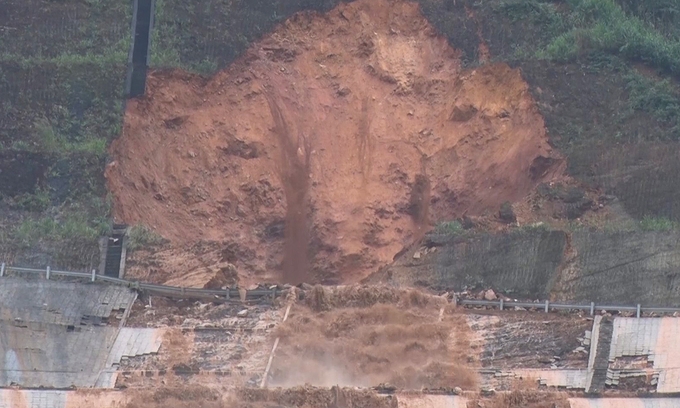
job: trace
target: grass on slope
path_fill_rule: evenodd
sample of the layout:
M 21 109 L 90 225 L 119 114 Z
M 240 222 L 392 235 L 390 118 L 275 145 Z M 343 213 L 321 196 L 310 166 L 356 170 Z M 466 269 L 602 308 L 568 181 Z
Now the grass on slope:
M 619 55 L 631 61 L 643 62 L 656 69 L 680 77 L 680 38 L 672 33 L 664 34 L 642 18 L 633 14 L 626 13 L 621 5 L 613 0 L 567 0 L 571 11 L 566 17 L 571 28 L 551 41 L 542 53 L 543 56 L 560 61 L 570 61 L 588 52 L 597 51 Z M 680 1 L 668 1 L 667 13 L 675 14 L 680 12 Z

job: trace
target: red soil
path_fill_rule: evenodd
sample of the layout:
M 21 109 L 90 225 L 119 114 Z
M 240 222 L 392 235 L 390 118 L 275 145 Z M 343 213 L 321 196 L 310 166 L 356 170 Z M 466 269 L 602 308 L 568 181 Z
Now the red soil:
M 327 14 L 307 13 L 297 14 L 251 48 L 235 63 L 209 80 L 178 71 L 150 73 L 146 96 L 128 103 L 123 134 L 110 148 L 115 161 L 107 169 L 108 185 L 114 196 L 114 212 L 118 221 L 145 224 L 172 242 L 170 247 L 152 260 L 162 272 L 145 278 L 162 281 L 190 273 L 194 276 L 186 285 L 204 285 L 225 263 L 235 264 L 242 284 L 265 280 L 355 282 L 391 262 L 396 253 L 416 239 L 436 221 L 497 211 L 502 202 L 520 200 L 536 185 L 564 173 L 564 161 L 549 146 L 544 123 L 520 73 L 500 63 L 469 70 L 462 69 L 458 52 L 433 30 L 414 3 L 388 0 L 361 0 L 341 5 Z M 196 252 L 197 243 L 210 249 Z

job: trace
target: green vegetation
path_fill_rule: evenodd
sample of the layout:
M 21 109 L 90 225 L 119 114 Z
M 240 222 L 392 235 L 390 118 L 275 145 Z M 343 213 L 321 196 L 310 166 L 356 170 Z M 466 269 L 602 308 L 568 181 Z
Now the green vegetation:
M 109 213 L 111 204 L 109 200 L 89 196 L 84 198 L 79 202 L 73 202 L 66 204 L 55 214 L 45 214 L 39 217 L 28 217 L 18 227 L 16 231 L 17 236 L 25 246 L 33 246 L 45 241 L 80 242 L 94 240 L 110 231 L 110 222 L 107 216 L 98 215 Z
M 643 75 L 628 64 L 639 62 L 663 74 L 680 77 L 680 0 L 654 0 L 642 2 L 630 0 L 567 0 L 564 7 L 558 7 L 562 2 L 543 0 L 506 0 L 495 6 L 495 10 L 511 21 L 521 21 L 530 25 L 532 30 L 536 27 L 540 28 L 535 34 L 537 40 L 527 39 L 525 43 L 513 45 L 515 52 L 510 58 L 515 60 L 548 59 L 559 62 L 578 62 L 586 65 L 589 70 L 605 70 L 615 73 L 625 81 L 629 97 L 629 108 L 617 111 L 616 118 L 622 125 L 636 112 L 651 113 L 665 129 L 642 137 L 649 139 L 680 139 L 680 93 L 672 80 Z M 586 134 L 581 124 L 567 123 L 562 133 L 566 142 L 579 142 Z M 622 131 L 601 137 L 612 136 L 615 140 L 624 137 Z
M 572 232 L 587 230 L 598 230 L 610 233 L 616 233 L 640 231 L 656 231 L 663 232 L 676 230 L 680 230 L 680 223 L 672 220 L 666 217 L 646 216 L 641 220 L 637 221 L 632 219 L 620 220 L 611 220 L 602 224 L 593 225 L 581 222 L 572 221 L 566 226 L 565 230 Z
M 640 229 L 647 231 L 668 231 L 678 229 L 680 226 L 680 224 L 665 217 L 657 217 L 645 216 L 639 223 Z
M 33 150 L 49 154 L 64 155 L 79 153 L 102 157 L 106 155 L 107 142 L 107 138 L 99 138 L 88 135 L 84 137 L 76 137 L 81 140 L 72 141 L 62 133 L 57 130 L 48 119 L 42 118 L 37 120 L 34 126 L 36 132 L 35 142 L 28 150 Z
M 47 216 L 36 219 L 29 219 L 20 224 L 16 231 L 18 237 L 24 246 L 33 247 L 45 241 L 65 241 L 81 243 L 85 241 L 95 240 L 100 236 L 108 231 L 108 224 L 92 225 L 87 218 L 80 214 L 75 213 L 66 215 L 61 221 Z
M 658 120 L 671 126 L 670 134 L 673 139 L 680 140 L 680 97 L 674 91 L 673 83 L 667 79 L 659 81 L 649 78 L 637 73 L 632 72 L 625 76 L 627 80 L 627 89 L 629 93 L 629 102 L 632 108 L 650 113 L 655 116 Z
M 45 188 L 40 188 L 34 194 L 26 193 L 14 197 L 12 205 L 13 208 L 32 212 L 42 212 L 48 209 L 51 203 L 50 194 L 49 190 Z
M 3 201 L 11 211 L 3 222 L 3 233 L 0 237 L 0 251 L 23 259 L 23 254 L 32 255 L 25 262 L 42 267 L 43 260 L 35 255 L 42 254 L 50 259 L 53 267 L 74 268 L 89 267 L 98 255 L 98 237 L 108 231 L 110 204 L 103 198 L 105 191 L 103 174 L 108 143 L 121 132 L 125 73 L 131 38 L 129 29 L 132 10 L 128 2 L 90 0 L 79 5 L 75 13 L 73 3 L 53 2 L 34 4 L 36 0 L 27 0 L 28 5 L 14 9 L 17 25 L 12 29 L 0 31 L 0 145 L 6 157 L 25 157 L 28 152 L 34 163 L 43 163 L 44 167 L 36 177 L 37 185 L 24 188 L 32 192 L 11 196 L 11 191 L 3 191 Z M 42 21 L 39 25 L 27 21 Z
M 556 35 L 568 29 L 567 22 L 564 17 L 558 10 L 556 5 L 547 0 L 540 1 L 538 0 L 505 0 L 492 6 L 495 11 L 501 13 L 513 22 L 528 21 L 532 24 L 532 28 L 542 31 L 544 35 Z
M 460 235 L 465 231 L 462 225 L 459 221 L 449 221 L 445 222 L 442 222 L 437 225 L 434 231 L 439 234 L 456 235 Z
M 542 222 L 538 222 L 530 224 L 523 224 L 516 228 L 512 230 L 513 233 L 517 233 L 521 234 L 525 233 L 527 234 L 546 231 L 551 231 L 552 229 L 549 224 Z
M 110 229 L 110 223 L 108 217 L 100 214 L 109 214 L 110 202 L 90 196 L 82 198 L 80 202 L 70 202 L 59 208 L 48 209 L 41 214 L 32 214 L 25 217 L 19 223 L 8 228 L 4 228 L 0 238 L 0 248 L 5 255 L 11 254 L 15 255 L 22 250 L 46 255 L 53 261 L 52 266 L 73 269 L 93 268 L 98 262 L 99 251 L 97 238 L 108 233 Z M 33 197 L 40 197 L 43 193 L 37 193 Z M 42 267 L 47 265 L 33 265 Z
M 129 238 L 127 246 L 129 250 L 136 250 L 142 248 L 161 245 L 167 241 L 164 238 L 146 226 L 137 224 L 131 228 L 128 234 Z
M 209 75 L 217 71 L 218 63 L 212 55 L 203 55 L 199 58 L 188 53 L 192 51 L 204 52 L 209 50 L 196 50 L 194 43 L 193 50 L 189 50 L 186 43 L 196 42 L 191 33 L 181 26 L 187 24 L 186 16 L 200 14 L 203 10 L 199 4 L 189 3 L 176 4 L 167 0 L 156 0 L 155 28 L 150 36 L 152 45 L 150 59 L 150 66 L 160 68 L 180 68 L 187 71 L 205 75 Z M 244 49 L 248 43 L 245 37 L 238 36 L 237 47 Z M 201 23 L 195 19 L 194 24 Z M 228 12 L 231 6 L 226 6 L 226 7 Z
M 564 149 L 605 140 L 617 143 L 644 140 L 680 140 L 680 93 L 678 82 L 662 76 L 680 78 L 680 0 L 652 0 L 643 2 L 632 0 L 504 0 L 488 5 L 476 3 L 477 12 L 486 20 L 498 21 L 485 29 L 488 41 L 496 41 L 495 57 L 502 61 L 510 61 L 521 66 L 529 65 L 534 71 L 539 61 L 551 61 L 570 64 L 568 71 L 575 71 L 574 64 L 594 75 L 609 75 L 618 89 L 625 87 L 629 99 L 626 107 L 613 101 L 607 105 L 618 105 L 605 124 L 601 119 L 594 127 L 583 118 L 579 121 L 565 120 L 559 123 L 560 147 Z M 647 121 L 640 113 L 651 114 L 656 121 L 652 126 L 630 126 L 631 122 Z M 637 69 L 642 65 L 652 69 L 652 73 Z
M 571 26 L 569 30 L 555 37 L 539 55 L 559 61 L 573 61 L 581 55 L 596 51 L 619 55 L 633 62 L 638 61 L 644 62 L 652 67 L 680 77 L 680 38 L 664 34 L 656 29 L 654 25 L 633 14 L 626 13 L 621 5 L 613 0 L 567 0 L 571 12 L 566 17 Z M 670 12 L 680 10 L 680 5 L 670 1 L 666 4 L 672 5 L 665 11 Z M 658 1 L 659 12 L 664 7 Z
M 129 41 L 122 41 L 115 48 L 96 53 L 78 54 L 67 52 L 53 56 L 46 56 L 36 55 L 26 56 L 19 54 L 0 54 L 0 62 L 17 64 L 22 67 L 28 68 L 35 65 L 47 64 L 62 67 L 67 67 L 80 64 L 89 64 L 101 66 L 105 66 L 113 64 L 120 64 L 126 61 L 128 56 L 128 52 L 125 48 L 129 48 Z

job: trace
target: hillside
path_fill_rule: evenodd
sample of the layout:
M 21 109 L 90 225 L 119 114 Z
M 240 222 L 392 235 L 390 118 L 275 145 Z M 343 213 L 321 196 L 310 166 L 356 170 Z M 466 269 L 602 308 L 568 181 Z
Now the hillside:
M 115 2 L 6 2 L 3 6 L 0 86 L 2 159 L 0 185 L 4 229 L 0 241 L 4 260 L 14 264 L 88 269 L 98 263 L 98 238 L 109 230 L 112 217 L 138 227 L 129 264 L 132 277 L 191 285 L 277 280 L 288 269 L 288 281 L 352 282 L 384 268 L 433 228 L 462 240 L 460 230 L 504 234 L 519 226 L 541 222 L 556 231 L 586 228 L 608 237 L 611 231 L 650 230 L 672 242 L 678 222 L 678 80 L 680 53 L 678 6 L 675 1 L 638 2 L 606 0 L 468 2 L 464 1 L 356 2 L 335 8 L 336 2 L 304 2 L 239 2 L 192 5 L 164 0 L 157 3 L 148 95 L 125 105 L 121 91 L 129 39 L 130 8 Z M 611 257 L 611 249 L 602 248 L 601 258 Z M 566 249 L 553 263 L 570 256 Z M 103 175 L 108 162 L 108 189 Z
M 111 147 L 112 162 L 106 173 L 117 219 L 129 224 L 146 223 L 180 250 L 201 240 L 213 242 L 236 253 L 230 261 L 247 280 L 280 280 L 272 273 L 283 269 L 285 281 L 353 282 L 388 264 L 399 251 L 440 220 L 495 211 L 503 202 L 519 200 L 538 184 L 563 175 L 563 159 L 549 146 L 543 122 L 519 72 L 499 63 L 471 70 L 461 68 L 460 53 L 449 47 L 420 14 L 415 4 L 380 1 L 357 1 L 323 15 L 299 14 L 249 49 L 239 61 L 209 80 L 175 73 L 153 73 L 146 97 L 129 103 L 122 135 Z
M 124 86 L 131 45 L 132 2 L 117 0 L 6 0 L 0 3 L 0 381 L 0 407 L 359 407 L 553 408 L 649 406 L 678 407 L 680 319 L 680 270 L 680 0 L 259 0 L 201 1 L 155 0 L 145 95 L 127 99 Z M 126 280 L 110 278 L 121 269 Z

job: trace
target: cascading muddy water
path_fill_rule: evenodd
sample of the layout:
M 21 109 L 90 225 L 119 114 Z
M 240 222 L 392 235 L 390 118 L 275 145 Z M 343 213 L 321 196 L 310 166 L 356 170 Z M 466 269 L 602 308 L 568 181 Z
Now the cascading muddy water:
M 283 269 L 283 282 L 293 284 L 298 284 L 308 280 L 308 270 L 309 266 L 308 253 L 310 234 L 309 216 L 310 212 L 308 199 L 311 156 L 311 146 L 308 138 L 301 134 L 294 138 L 291 131 L 286 122 L 279 104 L 274 96 L 270 94 L 265 94 L 274 123 L 273 131 L 279 143 L 280 154 L 277 169 L 283 187 L 286 204 L 285 233 Z

